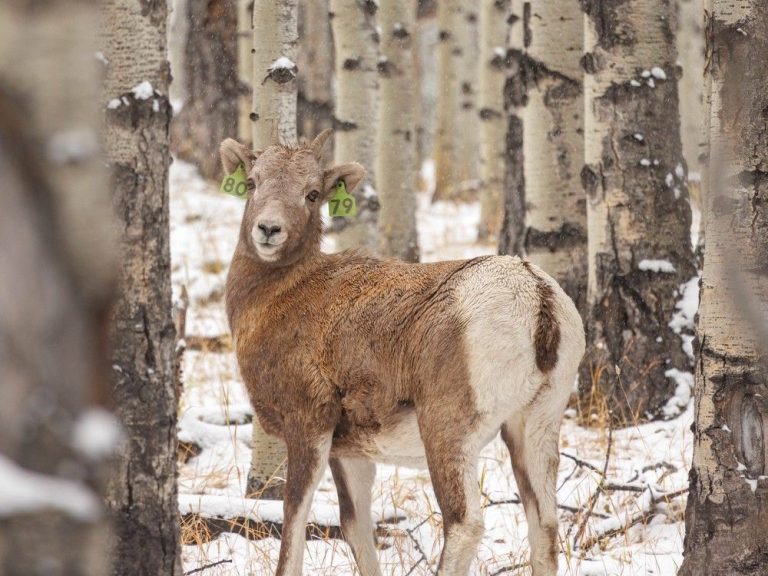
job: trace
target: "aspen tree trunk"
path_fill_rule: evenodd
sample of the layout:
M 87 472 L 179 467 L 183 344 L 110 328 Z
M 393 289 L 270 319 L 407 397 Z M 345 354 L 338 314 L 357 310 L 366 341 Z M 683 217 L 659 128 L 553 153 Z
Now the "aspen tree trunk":
M 417 119 L 417 144 L 418 166 L 421 168 L 426 160 L 432 157 L 435 132 L 437 95 L 437 48 L 438 44 L 437 5 L 435 1 L 418 1 L 417 14 L 417 30 L 415 36 L 415 54 L 416 78 L 418 78 L 419 104 Z M 425 183 L 420 181 L 420 188 L 425 189 Z
M 438 78 L 437 127 L 434 148 L 435 174 L 436 182 L 433 200 L 443 200 L 454 197 L 459 189 L 458 154 L 459 126 L 457 122 L 460 88 L 458 71 L 461 64 L 458 30 L 460 26 L 462 0 L 440 0 L 437 8 L 439 48 L 438 53 Z
M 292 145 L 297 143 L 296 120 L 297 84 L 297 41 L 298 0 L 254 0 L 253 11 L 253 98 L 251 115 L 253 148 L 262 149 L 277 141 L 287 145 Z
M 583 49 L 584 25 L 581 9 L 577 1 L 569 0 L 561 3 L 542 2 L 533 4 L 529 22 L 530 38 L 526 62 L 527 103 L 524 115 L 524 143 L 526 198 L 526 225 L 525 252 L 531 260 L 552 275 L 574 301 L 581 312 L 585 311 L 587 284 L 587 233 L 586 200 L 580 177 L 584 161 L 583 114 L 583 71 L 580 64 Z
M 708 218 L 698 333 L 701 346 L 696 368 L 694 450 L 686 517 L 685 556 L 680 576 L 709 576 L 764 575 L 768 566 L 768 376 L 768 150 L 768 129 L 765 119 L 768 102 L 768 76 L 754 63 L 768 60 L 768 6 L 762 3 L 713 0 L 709 6 L 707 83 L 710 106 L 708 111 L 710 164 L 706 181 Z
M 691 365 L 681 345 L 681 337 L 670 325 L 682 286 L 696 275 L 690 240 L 691 215 L 679 134 L 674 4 L 635 0 L 617 3 L 611 0 L 586 1 L 585 108 L 585 165 L 581 178 L 587 194 L 589 232 L 588 347 L 579 381 L 585 398 L 607 402 L 618 422 L 675 415 L 682 407 L 667 403 L 677 390 L 689 386 Z
M 378 35 L 375 24 L 377 3 L 371 0 L 330 0 L 330 14 L 335 52 L 335 79 L 336 83 L 334 121 L 335 132 L 334 145 L 334 163 L 339 164 L 354 161 L 361 163 L 366 168 L 366 179 L 354 192 L 358 209 L 358 215 L 350 220 L 339 219 L 333 224 L 339 231 L 337 238 L 338 250 L 348 249 L 367 248 L 375 252 L 379 248 L 376 234 L 379 203 L 377 197 L 370 184 L 375 182 L 375 138 L 377 126 L 378 76 L 377 70 L 378 50 Z
M 254 149 L 264 149 L 276 141 L 289 145 L 295 144 L 297 140 L 296 128 L 297 74 L 296 63 L 298 0 L 254 0 L 253 11 L 253 97 L 251 118 L 253 145 Z M 278 499 L 282 497 L 282 482 L 285 477 L 286 448 L 281 440 L 267 434 L 258 422 L 253 421 L 252 458 L 246 493 L 257 497 Z
M 331 34 L 329 15 L 329 0 L 301 0 L 299 6 L 299 36 L 301 40 L 298 55 L 298 97 L 297 108 L 299 136 L 310 140 L 324 130 L 332 127 L 333 98 L 332 93 L 333 63 L 333 42 Z
M 218 146 L 223 139 L 233 136 L 233 131 L 237 124 L 240 89 L 237 72 L 237 8 L 234 0 L 189 0 L 187 5 L 189 26 L 184 59 L 187 100 L 172 125 L 172 140 L 173 150 L 179 158 L 195 164 L 203 177 L 217 181 L 221 175 L 218 151 Z
M 502 192 L 504 179 L 505 143 L 504 85 L 506 77 L 506 53 L 508 42 L 509 25 L 508 20 L 511 14 L 511 0 L 482 0 L 480 12 L 480 57 L 478 105 L 479 127 L 479 148 L 480 192 L 481 214 L 479 232 L 479 239 L 497 238 L 501 223 Z
M 380 104 L 376 161 L 377 187 L 382 203 L 379 224 L 381 254 L 388 256 L 394 256 L 407 261 L 416 262 L 419 258 L 418 242 L 416 224 L 416 182 L 417 178 L 416 127 L 416 113 L 418 105 L 418 94 L 415 73 L 414 51 L 416 27 L 416 2 L 412 0 L 391 0 L 382 4 L 379 13 L 379 21 L 381 32 L 381 56 L 379 61 L 380 93 Z
M 121 296 L 115 307 L 112 318 L 114 398 L 127 437 L 110 484 L 109 500 L 115 519 L 115 575 L 177 575 L 181 572 L 176 478 L 177 424 L 175 374 L 175 333 L 172 319 L 168 196 L 169 128 L 171 109 L 168 98 L 169 74 L 166 45 L 167 6 L 165 2 L 146 3 L 141 0 L 106 0 L 103 4 L 104 55 L 108 62 L 103 88 L 107 105 L 105 128 L 105 151 L 113 173 L 113 199 L 123 235 L 121 265 Z
M 509 37 L 509 45 L 506 52 L 506 77 L 503 88 L 505 129 L 504 144 L 503 203 L 503 219 L 498 241 L 498 253 L 524 256 L 525 214 L 525 191 L 523 137 L 523 113 L 527 98 L 526 93 L 526 83 L 524 78 L 526 27 L 523 16 L 526 3 L 521 0 L 511 0 L 511 13 L 508 19 L 510 24 Z
M 109 397 L 109 369 L 105 329 L 115 276 L 115 243 L 107 180 L 98 146 L 98 63 L 95 59 L 97 15 L 89 1 L 51 1 L 42 10 L 36 1 L 0 3 L 0 271 L 0 463 L 3 479 L 0 483 L 0 574 L 7 576 L 45 576 L 53 574 L 105 576 L 112 566 L 109 540 L 111 527 L 102 502 L 109 462 L 104 459 L 113 452 L 119 431 L 115 418 L 104 409 Z
M 252 81 L 254 68 L 253 63 L 253 12 L 254 0 L 236 0 L 237 4 L 237 67 L 240 86 L 240 91 L 238 108 L 237 135 L 239 141 L 247 145 L 251 144 L 252 136 L 251 121 L 250 117 L 252 105 Z
M 456 157 L 459 188 L 455 190 L 454 196 L 469 199 L 475 199 L 477 195 L 479 171 L 479 137 L 477 107 L 479 40 L 477 2 L 463 2 L 457 29 L 457 43 L 455 47 L 459 52 L 457 57 L 459 98 L 457 114 L 454 119 L 456 140 Z

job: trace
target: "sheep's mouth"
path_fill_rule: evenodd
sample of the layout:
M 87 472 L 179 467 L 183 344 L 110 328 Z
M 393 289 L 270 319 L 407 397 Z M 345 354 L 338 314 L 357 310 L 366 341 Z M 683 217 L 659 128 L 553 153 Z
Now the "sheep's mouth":
M 275 255 L 280 249 L 282 243 L 278 244 L 273 244 L 267 241 L 268 242 L 256 242 L 256 249 L 259 255 L 263 257 L 270 257 Z

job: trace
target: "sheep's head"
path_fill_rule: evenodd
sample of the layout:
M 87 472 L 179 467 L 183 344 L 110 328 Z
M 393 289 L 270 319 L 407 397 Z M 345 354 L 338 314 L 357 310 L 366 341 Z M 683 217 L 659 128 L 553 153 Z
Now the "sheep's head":
M 264 150 L 252 150 L 232 139 L 224 140 L 219 148 L 224 171 L 233 173 L 240 164 L 244 165 L 247 176 L 248 195 L 241 230 L 241 240 L 252 257 L 275 266 L 283 266 L 293 263 L 309 250 L 318 249 L 322 230 L 321 205 L 332 196 L 338 181 L 343 179 L 349 193 L 359 184 L 366 172 L 359 163 L 348 163 L 323 170 L 320 151 L 332 131 L 326 130 L 316 137 L 312 143 L 293 148 L 275 144 Z

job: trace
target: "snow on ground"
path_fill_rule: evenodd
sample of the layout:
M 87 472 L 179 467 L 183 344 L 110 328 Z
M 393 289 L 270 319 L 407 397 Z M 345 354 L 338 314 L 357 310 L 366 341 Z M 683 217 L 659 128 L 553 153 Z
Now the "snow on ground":
M 171 202 L 173 277 L 176 292 L 185 284 L 189 295 L 183 395 L 179 423 L 179 438 L 203 449 L 180 466 L 179 503 L 182 515 L 281 521 L 280 504 L 243 498 L 249 463 L 252 412 L 232 352 L 228 349 L 223 294 L 226 271 L 237 237 L 243 203 L 201 180 L 192 166 L 176 160 L 171 169 Z M 669 421 L 641 425 L 613 432 L 578 426 L 571 411 L 563 424 L 558 489 L 560 521 L 560 574 L 578 576 L 673 576 L 682 560 L 683 518 L 692 440 L 690 429 L 692 411 L 689 405 L 680 417 Z M 378 525 L 380 562 L 384 575 L 433 575 L 442 545 L 440 514 L 427 472 L 380 465 L 374 489 L 373 516 Z M 497 439 L 482 452 L 479 474 L 486 528 L 472 574 L 530 574 L 525 519 L 505 446 Z M 236 576 L 272 574 L 276 565 L 280 541 L 272 538 L 251 541 L 230 532 L 209 540 L 189 519 L 184 525 L 184 571 L 211 566 L 196 574 Z M 429 202 L 430 165 L 422 173 L 427 189 L 418 200 L 419 237 L 423 260 L 469 257 L 494 251 L 494 247 L 476 244 L 479 206 Z M 332 538 L 307 541 L 305 575 L 357 575 L 351 553 L 344 542 Z M 338 525 L 337 497 L 330 473 L 326 473 L 314 499 L 310 520 L 322 525 Z M 601 480 L 608 488 L 597 497 L 584 529 L 580 530 Z M 610 450 L 605 481 L 601 479 L 609 444 Z M 689 313 L 686 298 L 679 308 L 681 317 Z M 573 541 L 579 531 L 581 548 L 574 548 Z M 332 249 L 332 238 L 323 245 Z

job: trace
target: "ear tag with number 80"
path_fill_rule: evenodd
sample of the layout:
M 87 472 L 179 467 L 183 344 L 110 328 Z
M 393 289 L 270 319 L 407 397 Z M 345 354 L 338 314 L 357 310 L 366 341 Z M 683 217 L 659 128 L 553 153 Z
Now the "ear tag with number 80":
M 328 203 L 330 216 L 335 217 L 344 217 L 355 216 L 357 213 L 355 198 L 347 192 L 346 185 L 343 180 L 339 180 L 336 185 L 336 190 L 334 194 L 330 199 Z
M 240 164 L 234 173 L 225 176 L 220 186 L 220 191 L 234 196 L 240 198 L 245 198 L 247 194 L 246 174 L 243 164 Z

